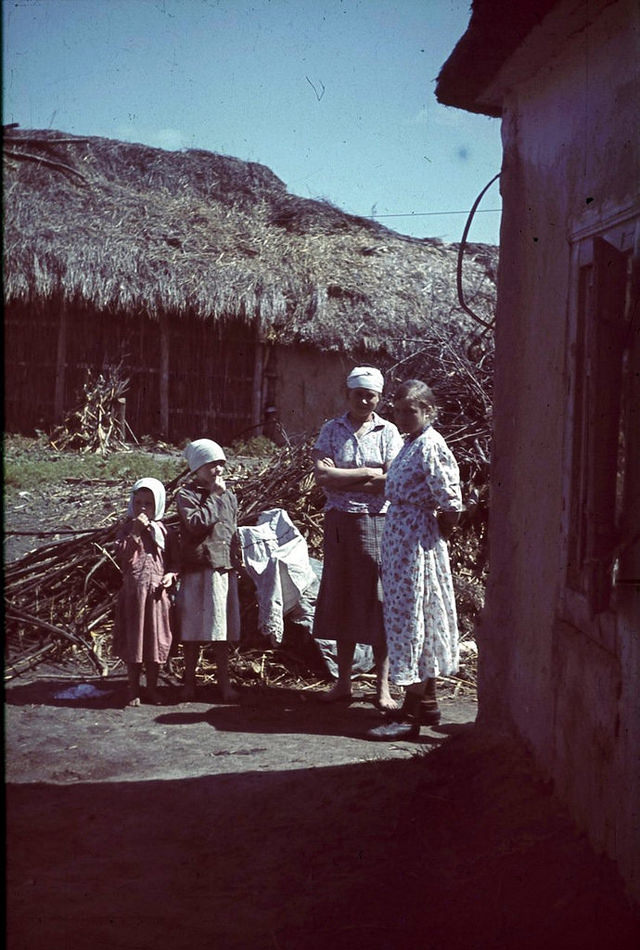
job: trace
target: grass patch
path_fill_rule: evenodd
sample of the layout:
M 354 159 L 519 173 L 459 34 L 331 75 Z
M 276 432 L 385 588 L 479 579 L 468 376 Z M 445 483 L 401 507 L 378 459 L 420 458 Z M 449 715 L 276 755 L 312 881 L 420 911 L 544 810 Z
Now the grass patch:
M 230 451 L 231 455 L 246 456 L 258 458 L 268 458 L 275 454 L 277 450 L 276 444 L 271 440 L 264 436 L 254 436 L 246 440 L 236 440 L 232 443 Z
M 106 458 L 95 455 L 83 455 L 72 453 L 53 453 L 49 450 L 44 452 L 35 445 L 30 453 L 22 448 L 18 452 L 8 451 L 5 444 L 4 471 L 5 488 L 28 490 L 58 483 L 66 479 L 72 479 L 133 482 L 142 477 L 154 477 L 166 484 L 179 475 L 186 468 L 184 459 L 170 456 L 159 458 L 144 452 L 116 453 Z

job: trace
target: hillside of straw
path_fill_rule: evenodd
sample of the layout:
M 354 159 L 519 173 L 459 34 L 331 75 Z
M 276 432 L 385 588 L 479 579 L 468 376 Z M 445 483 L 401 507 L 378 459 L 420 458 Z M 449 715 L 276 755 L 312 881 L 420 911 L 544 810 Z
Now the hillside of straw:
M 399 381 L 415 375 L 432 383 L 441 407 L 439 425 L 459 457 L 468 491 L 487 488 L 493 361 L 492 323 L 495 308 L 498 249 L 487 245 L 467 245 L 460 260 L 458 246 L 400 235 L 369 219 L 347 214 L 325 201 L 297 197 L 265 166 L 199 150 L 173 152 L 100 138 L 83 138 L 58 132 L 8 128 L 4 138 L 4 293 L 7 306 L 17 301 L 40 307 L 51 301 L 82 302 L 105 316 L 117 311 L 149 316 L 192 314 L 221 324 L 237 318 L 257 327 L 267 341 L 308 343 L 319 350 L 339 350 L 374 360 L 386 374 L 388 391 Z M 464 304 L 483 322 L 475 322 L 460 303 L 457 287 L 459 261 Z
M 265 166 L 199 150 L 173 152 L 111 140 L 13 128 L 4 132 L 4 302 L 82 301 L 100 312 L 126 312 L 150 316 L 192 314 L 211 321 L 243 320 L 255 327 L 266 341 L 307 343 L 326 350 L 386 352 L 400 359 L 408 355 L 415 342 L 434 332 L 474 333 L 478 328 L 459 305 L 456 289 L 457 246 L 402 236 L 369 219 L 347 214 L 328 202 L 297 197 Z M 463 274 L 464 298 L 479 316 L 490 321 L 494 310 L 497 248 L 473 244 L 466 249 Z

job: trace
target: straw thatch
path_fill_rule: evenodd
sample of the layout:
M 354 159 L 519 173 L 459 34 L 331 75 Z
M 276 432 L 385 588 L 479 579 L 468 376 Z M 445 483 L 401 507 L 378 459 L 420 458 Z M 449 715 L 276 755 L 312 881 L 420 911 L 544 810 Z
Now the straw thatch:
M 219 325 L 238 320 L 248 325 L 266 342 L 303 343 L 333 351 L 393 350 L 399 342 L 424 337 L 429 328 L 455 325 L 467 333 L 475 327 L 459 306 L 456 293 L 457 247 L 401 236 L 368 219 L 346 214 L 327 202 L 300 198 L 288 193 L 285 185 L 267 167 L 199 150 L 173 152 L 100 138 L 81 138 L 54 131 L 5 130 L 5 303 L 27 305 L 49 299 L 89 307 L 97 313 L 123 312 L 156 319 L 162 314 L 195 316 Z M 489 320 L 493 317 L 497 249 L 475 244 L 467 249 L 464 270 L 465 298 L 479 315 Z

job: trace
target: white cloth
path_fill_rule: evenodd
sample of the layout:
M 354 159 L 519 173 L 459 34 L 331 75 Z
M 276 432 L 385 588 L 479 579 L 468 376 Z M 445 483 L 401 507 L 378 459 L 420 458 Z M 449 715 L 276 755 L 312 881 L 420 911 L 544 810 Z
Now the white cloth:
M 379 393 L 383 393 L 384 381 L 382 373 L 377 368 L 366 366 L 362 366 L 353 368 L 347 379 L 347 389 L 365 389 Z
M 260 631 L 280 643 L 284 633 L 284 618 L 296 605 L 307 588 L 317 580 L 309 560 L 307 543 L 283 509 L 271 509 L 261 513 L 255 526 L 242 527 L 238 529 L 242 547 L 244 565 L 255 586 L 258 606 L 258 620 Z
M 210 462 L 222 461 L 226 461 L 226 456 L 221 446 L 213 440 L 205 439 L 200 439 L 189 443 L 184 449 L 183 454 L 187 461 L 191 472 L 197 471 L 201 466 Z
M 166 494 L 164 486 L 159 480 L 152 477 L 145 477 L 136 481 L 130 492 L 127 514 L 130 518 L 134 518 L 134 512 L 133 505 L 135 493 L 141 489 L 146 489 L 152 492 L 154 498 L 155 504 L 154 516 L 149 525 L 149 529 L 159 550 L 163 551 L 165 547 L 165 534 L 163 528 L 155 522 L 160 522 L 164 516 L 166 499 Z
M 225 641 L 233 642 L 239 640 L 241 623 L 236 574 L 232 571 L 223 571 L 205 568 L 199 571 L 186 573 L 181 578 L 176 600 L 180 639 L 184 642 L 198 642 L 203 643 Z

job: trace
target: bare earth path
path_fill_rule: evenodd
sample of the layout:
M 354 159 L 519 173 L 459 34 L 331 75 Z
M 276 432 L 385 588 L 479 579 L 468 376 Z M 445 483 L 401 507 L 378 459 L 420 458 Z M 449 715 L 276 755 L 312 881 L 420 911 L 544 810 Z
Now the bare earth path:
M 390 950 L 408 947 L 480 950 L 487 948 L 635 948 L 639 945 L 640 926 L 611 864 L 591 852 L 521 751 L 504 740 L 476 729 L 474 703 L 447 701 L 439 729 L 423 729 L 420 743 L 376 744 L 363 739 L 362 732 L 379 719 L 368 702 L 325 707 L 305 693 L 245 686 L 239 706 L 218 705 L 214 691 L 185 705 L 165 686 L 165 706 L 121 709 L 122 681 L 71 680 L 67 671 L 52 667 L 9 683 L 6 694 L 8 950 L 199 950 L 204 947 L 225 950 Z M 94 684 L 98 697 L 55 698 L 76 683 Z
M 203 691 L 195 703 L 181 704 L 171 687 L 163 687 L 165 706 L 122 709 L 123 678 L 98 681 L 77 665 L 43 665 L 5 685 L 8 950 L 415 950 L 503 950 L 638 950 L 640 923 L 610 862 L 593 854 L 520 749 L 475 727 L 475 703 L 445 698 L 439 729 L 423 729 L 420 743 L 376 744 L 363 739 L 364 730 L 380 721 L 369 701 L 328 707 L 313 700 L 310 692 L 244 685 L 238 706 L 219 705 L 215 691 Z M 65 484 L 5 495 L 6 524 L 15 530 L 55 530 L 112 519 L 125 503 L 125 487 Z M 4 559 L 12 560 L 34 545 L 34 535 L 5 536 Z M 78 686 L 91 686 L 93 695 L 64 699 L 59 694 Z

